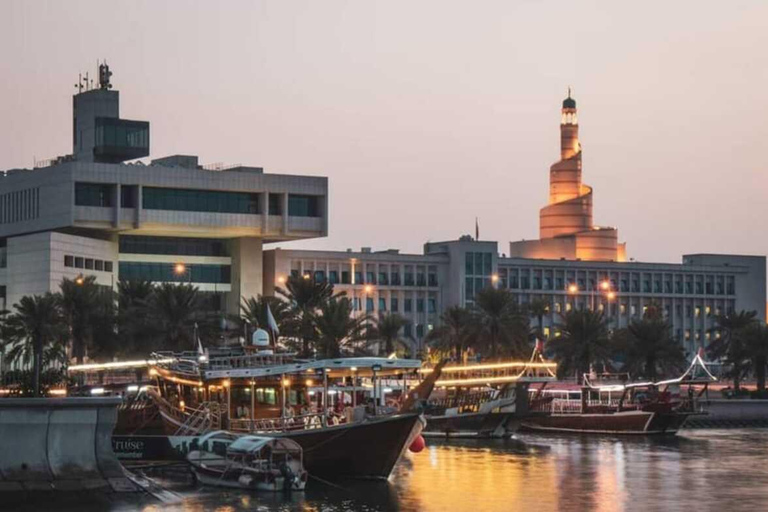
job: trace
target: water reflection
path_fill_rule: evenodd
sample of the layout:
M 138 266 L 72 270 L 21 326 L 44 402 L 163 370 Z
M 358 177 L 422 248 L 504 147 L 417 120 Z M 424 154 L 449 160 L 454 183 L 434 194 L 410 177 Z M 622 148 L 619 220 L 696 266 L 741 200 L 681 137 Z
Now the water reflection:
M 768 456 L 768 431 L 757 430 L 703 431 L 686 432 L 678 437 L 659 439 L 521 435 L 516 440 L 430 442 L 428 448 L 418 454 L 411 454 L 399 464 L 390 482 L 322 482 L 311 479 L 304 494 L 254 494 L 232 490 L 192 489 L 187 484 L 166 482 L 184 497 L 184 502 L 178 506 L 112 505 L 112 511 L 177 512 L 267 510 L 311 512 L 318 511 L 466 511 L 475 512 L 521 510 L 546 511 L 653 511 L 686 510 L 728 512 L 738 510 L 764 510 L 768 508 L 768 468 L 764 462 Z M 87 507 L 54 506 L 48 503 L 47 510 L 91 510 Z

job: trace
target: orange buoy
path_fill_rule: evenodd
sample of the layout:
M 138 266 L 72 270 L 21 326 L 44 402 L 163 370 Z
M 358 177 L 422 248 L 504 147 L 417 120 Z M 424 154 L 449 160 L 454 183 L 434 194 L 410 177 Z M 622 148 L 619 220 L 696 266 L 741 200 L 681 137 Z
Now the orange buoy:
M 418 453 L 422 451 L 426 445 L 425 440 L 422 435 L 418 435 L 414 440 L 409 447 L 409 450 L 414 453 Z

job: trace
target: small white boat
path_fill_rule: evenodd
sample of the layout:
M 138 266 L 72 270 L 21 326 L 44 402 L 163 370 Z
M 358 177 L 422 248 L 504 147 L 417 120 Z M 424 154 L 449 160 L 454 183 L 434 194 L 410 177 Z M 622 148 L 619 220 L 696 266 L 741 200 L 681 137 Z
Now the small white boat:
M 307 479 L 307 473 L 303 466 L 303 454 L 301 446 L 291 439 L 254 436 L 240 436 L 224 431 L 216 431 L 200 437 L 187 458 L 198 481 L 205 485 L 265 491 L 304 491 Z

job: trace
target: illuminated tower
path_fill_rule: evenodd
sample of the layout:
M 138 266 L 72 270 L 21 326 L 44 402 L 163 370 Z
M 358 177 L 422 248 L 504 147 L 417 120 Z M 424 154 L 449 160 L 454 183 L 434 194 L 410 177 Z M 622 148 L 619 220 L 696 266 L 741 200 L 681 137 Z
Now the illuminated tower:
M 561 160 L 550 167 L 550 179 L 549 204 L 540 211 L 540 235 L 542 239 L 574 234 L 592 228 L 592 189 L 582 183 L 581 147 L 578 136 L 578 125 L 576 103 L 570 95 L 563 101 L 560 129 L 561 133 Z

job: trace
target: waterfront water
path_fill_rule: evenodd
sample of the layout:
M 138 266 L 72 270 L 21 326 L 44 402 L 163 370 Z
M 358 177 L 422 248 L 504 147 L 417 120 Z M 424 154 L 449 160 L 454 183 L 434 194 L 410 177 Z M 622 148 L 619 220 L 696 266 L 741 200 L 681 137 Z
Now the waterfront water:
M 411 454 L 399 464 L 390 482 L 341 482 L 331 485 L 311 480 L 305 493 L 290 497 L 217 490 L 197 490 L 178 484 L 174 488 L 185 498 L 182 504 L 171 506 L 115 506 L 113 511 L 174 512 L 266 510 L 295 511 L 469 511 L 473 512 L 496 511 L 709 511 L 726 512 L 768 510 L 768 430 L 700 430 L 687 432 L 674 438 L 658 439 L 524 435 L 506 441 L 474 441 L 428 442 L 429 446 L 419 454 Z

